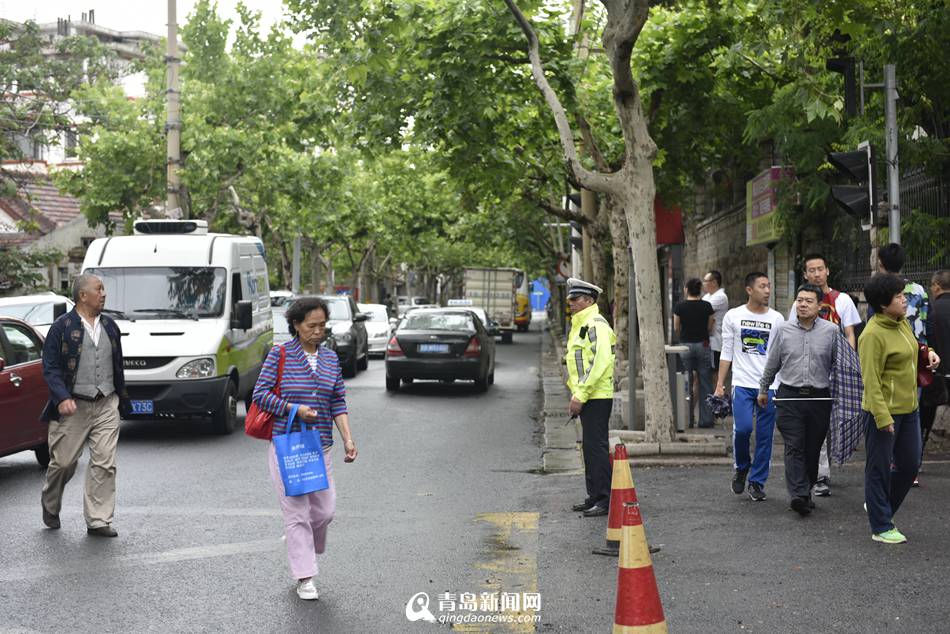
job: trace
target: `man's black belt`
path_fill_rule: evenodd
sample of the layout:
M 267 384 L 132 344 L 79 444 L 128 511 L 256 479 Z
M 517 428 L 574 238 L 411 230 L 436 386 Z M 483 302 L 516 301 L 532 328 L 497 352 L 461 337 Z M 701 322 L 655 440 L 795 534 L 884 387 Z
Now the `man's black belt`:
M 83 395 L 77 394 L 71 394 L 72 398 L 89 402 L 95 402 L 107 398 L 107 396 L 100 393 L 98 393 L 95 397 L 91 397 Z
M 800 397 L 814 397 L 821 398 L 830 396 L 830 389 L 810 386 L 792 386 L 784 384 L 780 384 L 779 391 L 788 392 Z

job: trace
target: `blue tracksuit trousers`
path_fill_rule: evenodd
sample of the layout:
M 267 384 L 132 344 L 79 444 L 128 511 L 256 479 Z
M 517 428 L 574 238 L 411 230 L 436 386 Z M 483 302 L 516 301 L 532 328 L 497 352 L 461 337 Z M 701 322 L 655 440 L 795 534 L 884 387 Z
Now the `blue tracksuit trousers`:
M 767 408 L 760 408 L 757 403 L 758 390 L 751 388 L 733 387 L 733 413 L 734 421 L 733 436 L 735 469 L 749 471 L 748 480 L 764 486 L 768 477 L 770 466 L 773 436 L 776 414 L 773 391 L 769 389 Z M 756 439 L 754 459 L 750 456 L 750 441 L 754 425 Z

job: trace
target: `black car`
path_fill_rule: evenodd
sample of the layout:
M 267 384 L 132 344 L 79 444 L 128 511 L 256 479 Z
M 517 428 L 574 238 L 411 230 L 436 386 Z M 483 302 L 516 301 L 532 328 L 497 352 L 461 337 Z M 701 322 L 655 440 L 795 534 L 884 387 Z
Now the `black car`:
M 324 295 L 319 297 L 327 302 L 330 311 L 328 326 L 332 331 L 332 335 L 344 377 L 354 377 L 358 371 L 367 369 L 369 358 L 369 349 L 367 332 L 364 322 L 368 319 L 368 315 L 359 312 L 356 303 L 352 297 L 343 295 Z
M 386 387 L 388 391 L 397 391 L 401 382 L 408 383 L 415 379 L 452 380 L 472 380 L 480 391 L 484 391 L 494 382 L 495 350 L 494 337 L 489 334 L 479 318 L 470 310 L 455 308 L 443 308 L 423 309 L 413 309 L 401 320 L 387 347 L 386 354 Z

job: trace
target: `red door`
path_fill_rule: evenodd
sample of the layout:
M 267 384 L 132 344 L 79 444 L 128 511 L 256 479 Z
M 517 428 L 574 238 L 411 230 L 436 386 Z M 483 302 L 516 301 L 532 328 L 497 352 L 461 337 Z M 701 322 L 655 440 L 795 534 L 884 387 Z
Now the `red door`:
M 0 455 L 21 449 L 27 449 L 42 444 L 47 438 L 47 425 L 38 419 L 49 395 L 42 374 L 42 341 L 39 335 L 29 326 L 21 322 L 4 319 L 0 321 L 0 348 L 5 365 L 0 374 Z

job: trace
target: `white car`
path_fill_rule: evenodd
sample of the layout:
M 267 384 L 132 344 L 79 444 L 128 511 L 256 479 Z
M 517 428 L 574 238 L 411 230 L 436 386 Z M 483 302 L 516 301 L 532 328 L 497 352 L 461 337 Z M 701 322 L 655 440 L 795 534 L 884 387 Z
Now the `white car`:
M 366 304 L 360 303 L 357 308 L 370 317 L 365 323 L 368 339 L 368 350 L 370 355 L 374 355 L 384 356 L 388 342 L 392 333 L 392 324 L 389 316 L 387 306 L 380 304 Z
M 69 299 L 51 292 L 39 294 L 0 298 L 0 316 L 16 318 L 28 323 L 45 337 L 52 323 L 61 315 L 73 309 L 74 303 Z

